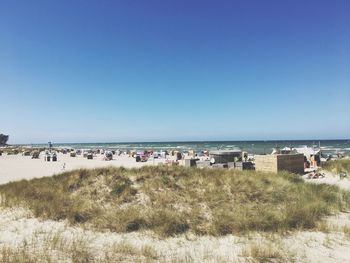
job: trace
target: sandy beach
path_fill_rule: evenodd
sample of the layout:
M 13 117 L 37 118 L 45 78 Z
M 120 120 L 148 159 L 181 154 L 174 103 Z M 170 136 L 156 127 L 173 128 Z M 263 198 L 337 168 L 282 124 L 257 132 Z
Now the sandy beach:
M 97 232 L 69 226 L 64 222 L 58 222 L 50 220 L 41 220 L 34 218 L 28 210 L 20 208 L 14 209 L 0 208 L 0 244 L 4 244 L 19 247 L 26 241 L 33 251 L 39 251 L 46 247 L 49 240 L 56 240 L 55 248 L 60 249 L 73 241 L 78 242 L 84 242 L 96 259 L 105 253 L 111 246 L 127 247 L 131 251 L 139 251 L 146 248 L 150 249 L 159 260 L 148 259 L 148 262 L 246 262 L 256 262 L 245 258 L 247 249 L 253 244 L 257 246 L 268 246 L 274 250 L 284 250 L 291 254 L 294 262 L 312 262 L 317 263 L 322 262 L 326 263 L 349 262 L 348 252 L 350 247 L 350 240 L 342 233 L 337 231 L 330 233 L 301 231 L 297 231 L 289 235 L 281 236 L 274 234 L 251 233 L 249 237 L 229 235 L 220 237 L 186 235 L 164 239 L 160 239 L 149 233 L 127 233 L 123 234 L 107 232 Z M 349 214 L 342 214 L 338 216 L 333 216 L 328 219 L 329 224 L 333 225 L 338 224 L 349 225 Z M 117 262 L 132 262 L 134 258 L 123 255 Z M 272 262 L 282 262 L 277 260 Z
M 137 168 L 147 165 L 156 165 L 164 163 L 168 160 L 166 159 L 155 159 L 151 158 L 146 162 L 136 162 L 135 159 L 126 155 L 113 156 L 113 160 L 107 161 L 103 160 L 103 155 L 99 154 L 95 155 L 93 160 L 84 159 L 83 156 L 71 157 L 67 154 L 58 153 L 58 158 L 57 162 L 46 162 L 44 159 L 44 154 L 42 153 L 39 159 L 33 159 L 29 156 L 15 155 L 4 155 L 0 156 L 0 184 L 2 184 L 17 180 L 38 178 L 46 176 L 50 176 L 67 171 L 84 168 L 89 169 L 112 166 L 116 167 Z M 350 180 L 347 178 L 341 179 L 336 175 L 330 172 L 324 171 L 325 176 L 324 178 L 308 179 L 306 175 L 302 176 L 307 182 L 314 183 L 323 183 L 336 185 L 345 190 L 350 190 Z M 180 165 L 184 165 L 184 160 L 180 160 Z M 173 159 L 168 157 L 169 161 Z
M 58 153 L 58 158 L 57 162 L 46 162 L 42 153 L 39 159 L 33 159 L 29 156 L 15 155 L 4 155 L 0 156 L 0 185 L 11 181 L 15 181 L 23 179 L 28 179 L 37 178 L 45 176 L 50 176 L 66 171 L 83 168 L 87 168 L 87 169 L 111 166 L 119 167 L 132 168 L 141 167 L 145 165 L 157 165 L 166 161 L 165 159 L 150 159 L 146 162 L 136 162 L 134 158 L 124 155 L 118 156 L 114 156 L 112 161 L 103 161 L 103 155 L 98 154 L 91 160 L 82 157 L 84 156 L 71 157 L 67 154 Z
M 20 207 L 0 207 L 0 246 L 16 248 L 23 247 L 28 241 L 33 253 L 54 249 L 67 253 L 71 247 L 66 248 L 66 244 L 83 243 L 86 249 L 97 259 L 109 253 L 111 248 L 117 248 L 124 253 L 126 247 L 128 252 L 119 256 L 128 262 L 137 259 L 141 260 L 146 259 L 152 262 L 162 261 L 166 262 L 190 260 L 192 262 L 250 262 L 252 249 L 267 249 L 271 254 L 275 253 L 286 259 L 292 259 L 296 262 L 349 262 L 348 253 L 350 246 L 349 238 L 342 230 L 346 228 L 350 228 L 349 213 L 342 213 L 329 216 L 325 221 L 328 230 L 323 232 L 319 231 L 297 231 L 283 235 L 258 232 L 243 236 L 228 235 L 220 237 L 204 236 L 197 236 L 190 234 L 163 239 L 156 236 L 150 232 L 118 233 L 89 230 L 79 227 L 73 227 L 66 221 L 43 220 L 34 216 L 30 210 Z M 166 162 L 166 159 L 150 159 L 146 162 L 136 162 L 135 159 L 126 155 L 116 156 L 110 161 L 103 160 L 104 155 L 98 154 L 91 161 L 82 156 L 72 157 L 68 154 L 58 153 L 58 162 L 45 162 L 43 153 L 39 159 L 33 159 L 29 156 L 17 155 L 0 155 L 0 184 L 23 179 L 29 179 L 50 176 L 66 171 L 83 168 L 94 168 L 111 166 L 118 167 L 135 168 L 147 165 L 156 165 Z M 348 178 L 341 179 L 335 174 L 325 171 L 325 177 L 314 179 L 307 179 L 307 175 L 302 176 L 304 180 L 309 183 L 338 185 L 341 189 L 350 190 L 350 182 Z M 181 160 L 180 165 L 185 164 Z

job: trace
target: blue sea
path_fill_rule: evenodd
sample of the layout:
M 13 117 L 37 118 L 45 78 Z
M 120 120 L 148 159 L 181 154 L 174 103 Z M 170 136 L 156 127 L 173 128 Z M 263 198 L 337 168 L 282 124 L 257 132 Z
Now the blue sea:
M 196 151 L 207 150 L 227 150 L 240 149 L 247 152 L 257 154 L 271 153 L 274 147 L 300 147 L 305 146 L 317 148 L 321 147 L 322 152 L 327 154 L 338 153 L 350 154 L 350 140 L 278 140 L 274 141 L 201 141 L 167 142 L 126 142 L 120 143 L 116 142 L 106 143 L 53 143 L 53 147 L 68 147 L 76 149 L 106 149 L 117 150 L 115 149 L 124 150 L 152 150 L 156 151 L 167 150 L 179 150 L 184 151 L 192 149 Z M 37 146 L 41 147 L 46 145 L 43 144 L 37 144 L 32 146 Z

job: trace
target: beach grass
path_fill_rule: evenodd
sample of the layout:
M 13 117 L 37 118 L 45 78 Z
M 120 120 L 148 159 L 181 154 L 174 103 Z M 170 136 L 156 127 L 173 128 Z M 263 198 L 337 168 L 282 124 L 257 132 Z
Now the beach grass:
M 275 241 L 267 240 L 258 242 L 254 241 L 247 244 L 245 248 L 242 251 L 241 255 L 249 262 L 260 262 L 258 263 L 265 262 L 297 262 L 295 253 L 291 251 L 282 244 L 280 240 L 273 240 Z
M 199 235 L 220 236 L 230 234 L 240 235 L 250 231 L 279 232 L 306 229 L 317 229 L 323 217 L 341 211 L 347 211 L 350 206 L 350 193 L 331 185 L 306 183 L 297 175 L 284 172 L 276 174 L 251 171 L 242 171 L 222 169 L 203 169 L 162 166 L 147 166 L 139 169 L 105 168 L 89 170 L 82 169 L 42 178 L 9 183 L 0 186 L 1 205 L 7 207 L 20 206 L 29 208 L 36 217 L 57 220 L 66 220 L 72 225 L 77 225 L 98 230 L 108 230 L 119 233 L 136 231 L 149 230 L 163 237 L 167 237 L 189 232 Z
M 116 242 L 105 247 L 102 250 L 98 251 L 92 247 L 88 239 L 81 236 L 72 236 L 69 240 L 59 233 L 55 233 L 54 235 L 46 235 L 43 237 L 38 234 L 33 235 L 30 242 L 28 241 L 24 241 L 14 246 L 0 246 L 0 263 L 20 263 L 57 262 L 87 263 L 85 262 L 98 263 L 127 262 L 155 262 L 158 258 L 158 257 L 153 247 L 146 245 L 138 247 L 125 241 Z
M 322 167 L 324 169 L 333 172 L 337 173 L 344 172 L 348 173 L 349 177 L 350 175 L 350 158 L 343 158 L 345 159 L 333 160 L 329 161 L 325 163 Z

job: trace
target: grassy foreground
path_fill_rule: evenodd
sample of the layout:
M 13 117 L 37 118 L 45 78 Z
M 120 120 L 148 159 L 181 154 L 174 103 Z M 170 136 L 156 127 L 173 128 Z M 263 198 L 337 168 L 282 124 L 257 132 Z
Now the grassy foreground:
M 36 216 L 56 220 L 67 220 L 73 225 L 77 224 L 100 230 L 108 229 L 115 232 L 128 232 L 147 229 L 166 237 L 190 231 L 198 235 L 215 235 L 238 234 L 250 231 L 286 231 L 296 229 L 314 229 L 323 216 L 350 208 L 350 193 L 340 190 L 337 186 L 304 183 L 298 176 L 287 173 L 272 174 L 219 169 L 200 169 L 160 166 L 154 167 L 150 166 L 139 169 L 107 168 L 88 170 L 78 170 L 44 178 L 9 183 L 0 186 L 1 206 L 27 206 Z

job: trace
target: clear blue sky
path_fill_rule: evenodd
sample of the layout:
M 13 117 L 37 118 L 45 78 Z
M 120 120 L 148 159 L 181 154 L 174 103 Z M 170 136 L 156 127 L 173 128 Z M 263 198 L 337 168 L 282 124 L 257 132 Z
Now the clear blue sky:
M 329 0 L 257 1 L 163 1 L 95 1 L 83 0 L 31 1 L 1 0 L 0 5 L 0 99 L 1 103 L 0 132 L 10 135 L 10 143 L 63 142 L 153 141 L 182 140 L 218 140 L 350 138 L 350 1 Z

